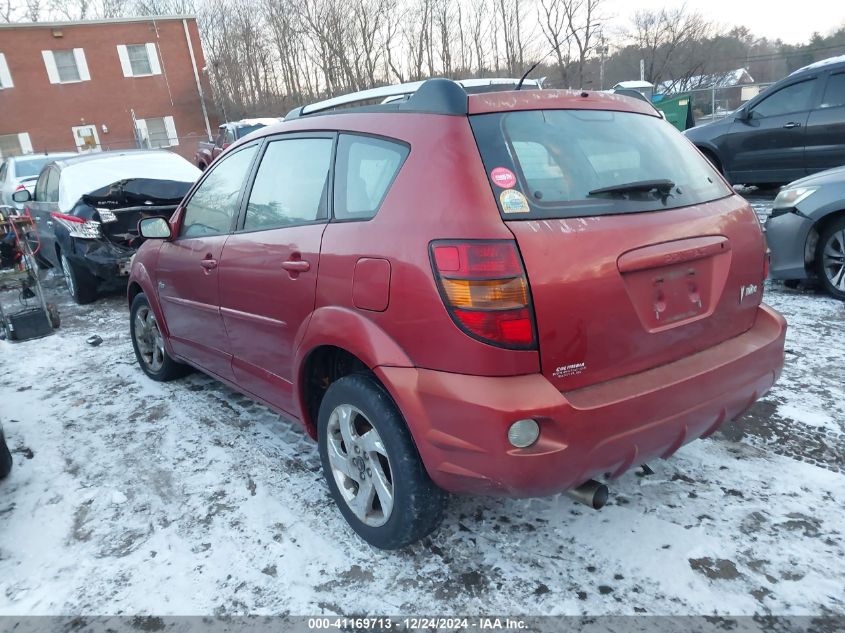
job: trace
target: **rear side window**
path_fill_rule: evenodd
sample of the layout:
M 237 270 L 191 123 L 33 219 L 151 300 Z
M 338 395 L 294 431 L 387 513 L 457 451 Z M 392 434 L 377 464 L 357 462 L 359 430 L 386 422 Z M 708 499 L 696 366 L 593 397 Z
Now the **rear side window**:
M 675 128 L 660 118 L 637 113 L 590 110 L 537 110 L 474 115 L 470 120 L 489 180 L 504 219 L 562 218 L 661 210 L 702 203 L 727 196 L 732 193 L 712 167 Z
M 838 73 L 830 76 L 828 80 L 824 95 L 819 108 L 825 108 L 845 106 L 845 73 Z
M 779 90 L 761 101 L 752 109 L 752 118 L 758 118 L 769 117 L 809 110 L 811 106 L 811 102 L 817 79 L 811 79 L 806 81 L 788 86 Z
M 249 198 L 244 226 L 244 230 L 260 230 L 308 223 L 327 218 L 328 177 L 331 161 L 333 140 L 329 138 L 296 138 L 269 142 L 261 162 Z
M 57 202 L 59 198 L 59 180 L 60 176 L 58 171 L 55 167 L 48 170 L 48 175 L 46 185 L 46 201 L 51 202 Z
M 207 176 L 198 187 L 188 202 L 179 236 L 187 238 L 222 234 L 230 231 L 234 217 L 237 213 L 239 197 L 245 179 L 257 150 L 257 145 L 252 145 L 214 162 Z
M 338 143 L 335 178 L 334 215 L 338 220 L 365 220 L 374 217 L 409 153 L 409 148 L 404 144 L 373 137 L 345 134 L 341 134 Z

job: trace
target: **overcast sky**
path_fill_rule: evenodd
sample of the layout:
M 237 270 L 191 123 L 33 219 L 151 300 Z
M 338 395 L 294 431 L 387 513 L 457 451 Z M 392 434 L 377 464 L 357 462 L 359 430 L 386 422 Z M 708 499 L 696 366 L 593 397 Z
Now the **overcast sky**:
M 806 42 L 815 30 L 825 34 L 845 24 L 845 0 L 736 0 L 700 0 L 687 2 L 687 7 L 700 12 L 707 17 L 728 27 L 739 25 L 747 26 L 754 34 L 774 39 L 779 38 L 788 43 Z M 607 0 L 607 7 L 610 13 L 618 13 L 620 17 L 627 17 L 639 9 L 651 9 L 680 4 L 666 0 Z

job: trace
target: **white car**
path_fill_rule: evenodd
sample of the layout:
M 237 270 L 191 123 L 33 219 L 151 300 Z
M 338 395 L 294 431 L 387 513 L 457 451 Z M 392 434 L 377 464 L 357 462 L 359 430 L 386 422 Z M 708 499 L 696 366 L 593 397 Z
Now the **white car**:
M 12 209 L 21 210 L 25 205 L 13 201 L 12 196 L 16 190 L 25 189 L 34 195 L 34 188 L 39 174 L 43 167 L 52 161 L 77 155 L 74 153 L 64 152 L 66 153 L 39 154 L 31 154 L 20 156 L 13 156 L 0 159 L 0 211 L 7 213 Z

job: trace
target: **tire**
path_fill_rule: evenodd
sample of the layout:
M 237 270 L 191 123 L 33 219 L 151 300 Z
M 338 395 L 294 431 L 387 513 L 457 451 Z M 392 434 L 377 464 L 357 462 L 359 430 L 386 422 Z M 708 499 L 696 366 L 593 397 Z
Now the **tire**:
M 190 372 L 189 367 L 172 359 L 169 355 L 164 345 L 163 336 L 160 330 L 155 316 L 146 297 L 143 293 L 139 293 L 133 300 L 130 311 L 130 335 L 137 360 L 141 369 L 147 376 L 156 381 L 165 382 L 181 377 Z
M 12 456 L 1 429 L 0 432 L 0 479 L 3 479 L 7 477 L 11 471 L 13 464 Z
M 825 291 L 834 298 L 845 301 L 845 216 L 841 216 L 830 223 L 821 233 L 818 241 L 815 258 L 816 273 Z
M 97 297 L 97 286 L 96 279 L 86 270 L 69 260 L 64 253 L 60 252 L 60 259 L 61 267 L 69 294 L 77 304 L 83 305 L 93 302 Z
M 324 475 L 331 495 L 345 519 L 360 537 L 374 547 L 387 550 L 397 549 L 415 542 L 433 532 L 442 521 L 447 494 L 433 483 L 425 469 L 403 417 L 384 388 L 369 376 L 355 374 L 341 378 L 330 385 L 321 403 L 318 418 L 318 445 Z M 361 497 L 362 486 L 366 486 L 366 497 Z M 392 507 L 387 507 L 392 493 Z

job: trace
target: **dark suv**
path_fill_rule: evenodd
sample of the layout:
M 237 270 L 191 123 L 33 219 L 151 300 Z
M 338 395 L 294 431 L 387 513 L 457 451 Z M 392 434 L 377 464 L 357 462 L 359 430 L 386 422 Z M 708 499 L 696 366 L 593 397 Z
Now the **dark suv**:
M 330 111 L 345 99 L 305 107 L 227 149 L 208 169 L 171 218 L 147 218 L 138 228 L 148 240 L 135 256 L 129 283 L 130 332 L 141 369 L 155 381 L 178 377 L 189 363 L 301 423 L 318 444 L 328 488 L 347 521 L 368 542 L 382 548 L 397 548 L 429 534 L 441 520 L 447 491 L 525 497 L 565 492 L 597 508 L 608 492 L 593 476 L 617 477 L 645 460 L 669 456 L 685 443 L 709 434 L 741 413 L 772 386 L 782 368 L 785 321 L 761 302 L 767 262 L 761 227 L 753 211 L 682 136 L 647 103 L 611 94 L 542 90 L 468 94 L 456 82 L 433 78 L 402 102 Z M 389 89 L 349 96 L 349 101 L 390 97 Z
M 810 174 L 845 164 L 845 56 L 814 63 L 797 71 L 772 86 L 725 119 L 685 131 L 687 136 L 733 184 L 749 184 L 764 185 L 790 182 Z

